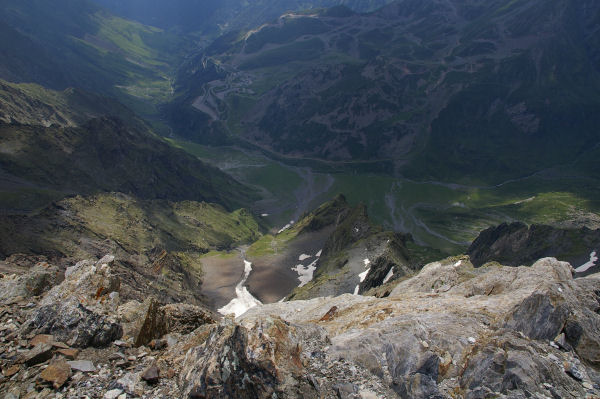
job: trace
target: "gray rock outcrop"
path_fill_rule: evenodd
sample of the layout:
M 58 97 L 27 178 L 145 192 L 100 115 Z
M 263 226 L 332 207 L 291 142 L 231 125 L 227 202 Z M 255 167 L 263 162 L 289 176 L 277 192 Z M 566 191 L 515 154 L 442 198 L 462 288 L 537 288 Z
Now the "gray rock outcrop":
M 114 314 L 118 304 L 119 279 L 111 273 L 110 264 L 115 258 L 111 256 L 106 256 L 97 262 L 85 261 L 80 262 L 66 270 L 65 279 L 62 283 L 52 288 L 44 297 L 31 316 L 26 329 L 41 334 L 51 334 L 58 340 L 77 348 L 94 347 L 103 347 L 122 336 L 123 330 Z
M 405 398 L 428 398 L 547 397 L 580 398 L 589 393 L 582 381 L 590 388 L 599 383 L 596 369 L 600 339 L 598 325 L 600 321 L 598 295 L 600 288 L 600 275 L 574 279 L 570 264 L 550 258 L 541 259 L 531 267 L 515 267 L 492 266 L 477 269 L 464 257 L 428 264 L 417 276 L 399 283 L 389 296 L 383 299 L 350 295 L 267 305 L 252 309 L 237 320 L 247 329 L 256 328 L 267 317 L 275 315 L 294 325 L 317 325 L 325 330 L 331 343 L 327 353 L 328 363 L 342 360 L 369 374 L 371 378 L 392 389 L 395 396 Z M 552 340 L 562 332 L 573 351 L 560 350 Z M 579 371 L 581 382 L 568 372 L 572 368 Z M 322 317 L 335 307 L 331 317 Z

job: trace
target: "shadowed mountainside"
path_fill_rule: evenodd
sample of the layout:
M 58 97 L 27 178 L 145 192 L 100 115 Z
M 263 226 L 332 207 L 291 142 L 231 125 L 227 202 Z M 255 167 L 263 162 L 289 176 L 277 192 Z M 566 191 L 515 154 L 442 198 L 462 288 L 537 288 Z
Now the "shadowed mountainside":
M 560 173 L 592 174 L 599 142 L 596 126 L 600 125 L 597 92 L 600 87 L 600 59 L 594 45 L 600 38 L 595 22 L 600 14 L 597 2 L 543 1 L 402 0 L 365 15 L 337 8 L 327 11 L 284 15 L 275 21 L 248 31 L 223 35 L 180 69 L 176 87 L 177 97 L 168 112 L 174 125 L 191 139 L 210 142 L 227 136 L 286 156 L 334 161 L 392 160 L 398 172 L 413 177 L 458 181 L 499 182 L 561 165 Z

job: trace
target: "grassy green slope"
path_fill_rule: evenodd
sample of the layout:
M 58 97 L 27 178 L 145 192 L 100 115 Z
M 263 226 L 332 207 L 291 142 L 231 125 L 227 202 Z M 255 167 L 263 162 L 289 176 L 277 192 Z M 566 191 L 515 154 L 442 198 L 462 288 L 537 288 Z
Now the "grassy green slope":
M 165 302 L 209 303 L 202 290 L 205 270 L 202 265 L 202 258 L 211 251 L 226 251 L 256 240 L 261 234 L 258 224 L 251 214 L 242 209 L 230 213 L 218 205 L 188 201 L 174 202 L 163 200 L 141 200 L 119 193 L 103 193 L 94 195 L 70 197 L 29 215 L 0 215 L 0 258 L 17 253 L 43 255 L 55 264 L 70 266 L 83 259 L 100 258 L 109 253 L 117 258 L 114 270 L 121 280 L 122 288 L 121 294 L 128 299 L 146 300 L 145 296 L 150 294 Z
M 23 1 L 7 0 L 0 7 L 0 25 L 8 29 L 17 40 L 1 40 L 1 50 L 10 60 L 4 67 L 1 77 L 12 81 L 33 82 L 58 89 L 72 86 L 114 96 L 145 114 L 153 113 L 151 105 L 166 101 L 171 95 L 170 75 L 185 46 L 185 39 L 166 33 L 161 30 L 123 19 L 110 14 L 87 0 L 78 1 L 64 0 L 49 2 L 38 0 Z M 30 51 L 23 51 L 22 43 L 28 43 Z M 29 67 L 20 69 L 21 64 Z
M 332 169 L 296 167 L 269 159 L 262 154 L 233 148 L 203 146 L 179 141 L 178 145 L 206 162 L 228 171 L 239 179 L 262 191 L 271 200 L 254 203 L 254 209 L 258 214 L 268 213 L 266 220 L 280 228 L 292 219 L 292 211 L 299 208 L 306 212 L 342 192 L 351 205 L 366 204 L 370 218 L 387 229 L 411 233 L 417 242 L 453 254 L 461 254 L 481 230 L 501 222 L 519 220 L 529 223 L 549 224 L 567 227 L 600 227 L 600 186 L 596 179 L 575 177 L 581 173 L 564 170 L 562 174 L 541 174 L 495 186 L 461 185 L 432 182 L 419 182 L 383 174 L 376 174 L 357 171 L 347 172 Z M 299 203 L 295 194 L 300 192 L 312 192 L 317 194 L 311 201 Z M 263 240 L 264 250 L 270 250 L 270 242 L 268 236 Z M 586 165 L 587 159 L 580 159 L 576 165 L 581 168 Z

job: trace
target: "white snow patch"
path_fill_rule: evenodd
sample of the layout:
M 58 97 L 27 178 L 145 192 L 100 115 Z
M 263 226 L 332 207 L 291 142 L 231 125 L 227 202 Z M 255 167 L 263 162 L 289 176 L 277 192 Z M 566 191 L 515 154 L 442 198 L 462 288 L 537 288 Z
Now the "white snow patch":
M 370 270 L 370 268 L 368 268 L 368 269 L 364 271 L 365 272 L 359 274 L 360 282 L 362 283 L 364 281 Z
M 317 259 L 307 266 L 306 267 L 301 264 L 297 265 L 297 266 L 292 268 L 292 270 L 297 272 L 299 276 L 300 283 L 298 287 L 302 287 L 313 279 L 313 274 L 316 269 L 316 262 L 319 260 Z
M 270 215 L 267 213 L 263 213 L 262 212 L 261 217 L 267 217 Z
M 309 258 L 311 258 L 311 255 L 303 254 L 302 253 L 299 257 L 299 261 L 303 261 Z
M 362 283 L 364 281 L 370 270 L 370 268 L 359 274 L 360 283 Z M 356 285 L 353 295 L 358 295 L 359 291 L 359 285 Z M 365 261 L 368 261 L 368 259 L 365 259 Z M 368 263 L 365 263 L 365 265 L 368 265 Z
M 371 263 L 369 259 L 365 259 L 363 261 L 366 268 L 370 263 Z
M 594 251 L 590 254 L 590 258 L 589 262 L 588 262 L 583 265 L 582 265 L 575 269 L 575 271 L 580 273 L 586 271 L 592 267 L 595 266 L 598 259 L 596 251 Z
M 534 200 L 535 200 L 536 197 L 534 196 L 523 200 L 517 201 L 512 204 L 514 204 L 516 205 L 525 203 L 530 202 Z
M 248 290 L 244 285 L 247 280 L 252 269 L 252 264 L 244 259 L 244 277 L 238 284 L 235 289 L 236 294 L 236 298 L 234 298 L 226 305 L 217 311 L 223 315 L 228 315 L 233 314 L 237 317 L 245 313 L 249 309 L 263 304 L 259 300 L 252 296 Z
M 279 230 L 277 234 L 279 234 L 290 228 L 294 225 L 295 222 L 292 220 L 282 228 Z
M 461 265 L 462 264 L 462 260 L 460 260 L 458 261 L 452 266 L 456 268 L 457 267 Z
M 391 267 L 389 271 L 383 281 L 382 284 L 386 284 L 389 281 L 393 275 L 393 267 Z
M 470 344 L 474 344 L 478 341 L 473 337 L 468 337 L 468 341 Z
M 318 257 L 320 257 L 322 253 L 322 250 L 319 250 L 315 256 Z

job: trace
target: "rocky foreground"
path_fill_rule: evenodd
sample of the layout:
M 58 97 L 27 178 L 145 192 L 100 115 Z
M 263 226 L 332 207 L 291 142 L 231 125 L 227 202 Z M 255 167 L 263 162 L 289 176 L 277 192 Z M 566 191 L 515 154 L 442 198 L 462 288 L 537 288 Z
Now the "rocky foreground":
M 571 265 L 544 257 L 531 267 L 507 267 L 491 264 L 475 269 L 466 256 L 429 264 L 416 276 L 398 283 L 385 298 L 349 295 L 273 304 L 253 308 L 237 319 L 221 319 L 201 307 L 182 304 L 161 304 L 151 297 L 142 303 L 120 297 L 121 282 L 111 268 L 112 255 L 97 261 L 82 261 L 64 271 L 42 261 L 28 268 L 4 264 L 0 281 L 0 394 L 5 398 L 301 398 L 596 398 L 600 393 L 600 274 L 574 279 Z

